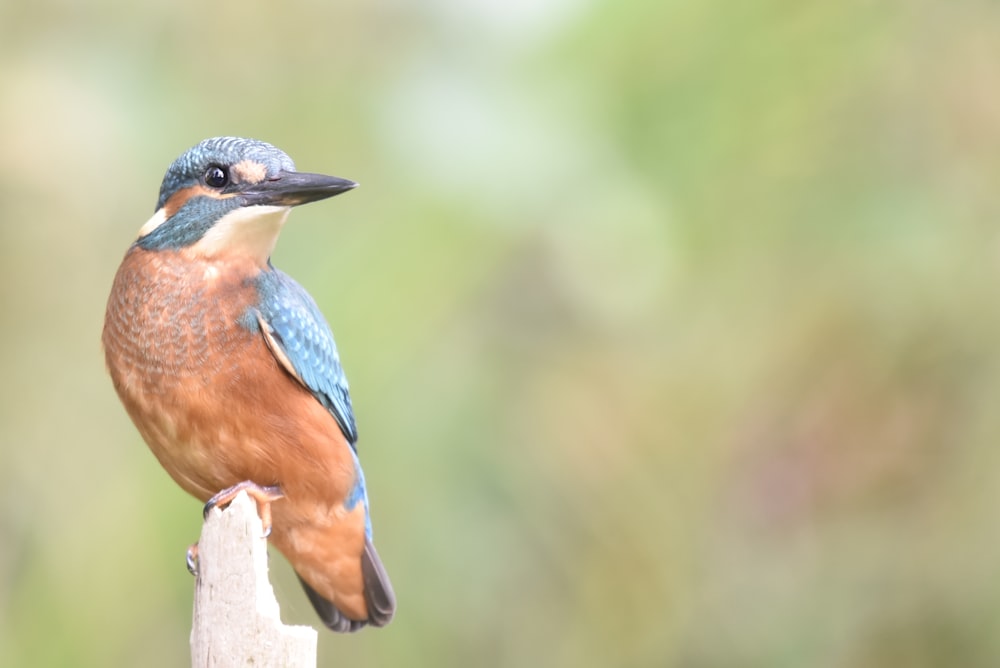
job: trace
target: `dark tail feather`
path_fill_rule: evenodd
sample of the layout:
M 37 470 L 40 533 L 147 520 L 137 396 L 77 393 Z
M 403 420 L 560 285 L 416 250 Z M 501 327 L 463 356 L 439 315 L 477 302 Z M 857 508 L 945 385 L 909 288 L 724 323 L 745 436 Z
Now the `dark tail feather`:
M 366 538 L 365 546 L 362 558 L 362 574 L 365 585 L 364 594 L 369 616 L 369 622 L 376 627 L 382 627 L 390 622 L 394 614 L 396 606 L 395 595 L 387 574 L 376 550 L 370 539 Z
M 362 574 L 365 587 L 364 594 L 369 616 L 367 620 L 353 620 L 346 617 L 329 601 L 324 598 L 300 577 L 300 581 L 309 599 L 317 613 L 328 628 L 336 632 L 356 632 L 369 623 L 377 627 L 385 626 L 392 619 L 396 605 L 395 596 L 386 572 L 370 539 L 366 538 L 365 546 L 362 556 Z
M 368 622 L 352 620 L 342 615 L 332 603 L 321 596 L 307 583 L 300 576 L 299 579 L 311 603 L 324 624 L 330 629 L 338 633 L 354 632 L 364 627 Z

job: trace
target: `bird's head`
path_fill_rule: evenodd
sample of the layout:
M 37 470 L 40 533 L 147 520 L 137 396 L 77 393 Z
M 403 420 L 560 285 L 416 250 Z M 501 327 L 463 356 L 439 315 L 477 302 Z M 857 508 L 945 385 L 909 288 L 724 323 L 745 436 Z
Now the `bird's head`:
M 358 184 L 349 180 L 325 175 L 296 172 L 294 163 L 283 151 L 265 142 L 235 137 L 218 137 L 205 140 L 182 154 L 168 169 L 161 186 L 155 214 L 141 229 L 135 244 L 147 250 L 182 250 L 207 259 L 244 256 L 263 266 L 271 254 L 282 226 L 292 206 L 327 198 L 354 188 Z

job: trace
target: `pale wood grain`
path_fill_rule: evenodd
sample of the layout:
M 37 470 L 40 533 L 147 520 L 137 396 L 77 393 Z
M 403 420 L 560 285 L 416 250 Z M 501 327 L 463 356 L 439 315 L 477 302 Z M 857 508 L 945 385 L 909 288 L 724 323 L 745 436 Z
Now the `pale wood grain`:
M 244 493 L 240 493 L 225 511 L 213 509 L 204 523 L 200 540 L 194 604 L 194 620 L 191 635 L 192 665 L 196 668 L 240 666 L 284 666 L 292 668 L 314 668 L 316 664 L 317 633 L 315 629 L 303 626 L 284 626 L 280 620 L 278 605 L 268 578 L 267 544 L 254 502 Z

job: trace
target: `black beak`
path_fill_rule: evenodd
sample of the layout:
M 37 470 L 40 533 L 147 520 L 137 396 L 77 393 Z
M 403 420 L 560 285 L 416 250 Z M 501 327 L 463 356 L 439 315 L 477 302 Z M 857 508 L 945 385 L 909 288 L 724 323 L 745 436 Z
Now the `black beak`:
M 247 187 L 242 194 L 247 205 L 294 206 L 327 198 L 350 190 L 358 186 L 357 182 L 337 177 L 318 174 L 280 171 L 277 176 Z

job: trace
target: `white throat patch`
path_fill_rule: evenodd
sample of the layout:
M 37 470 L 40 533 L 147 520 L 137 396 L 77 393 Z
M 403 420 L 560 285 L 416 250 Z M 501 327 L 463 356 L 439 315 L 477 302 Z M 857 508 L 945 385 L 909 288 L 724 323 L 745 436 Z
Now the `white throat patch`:
M 263 267 L 272 253 L 281 229 L 290 211 L 290 206 L 262 206 L 239 207 L 225 215 L 208 230 L 201 239 L 189 247 L 188 251 L 197 256 L 208 258 L 224 255 L 240 255 L 251 258 Z

